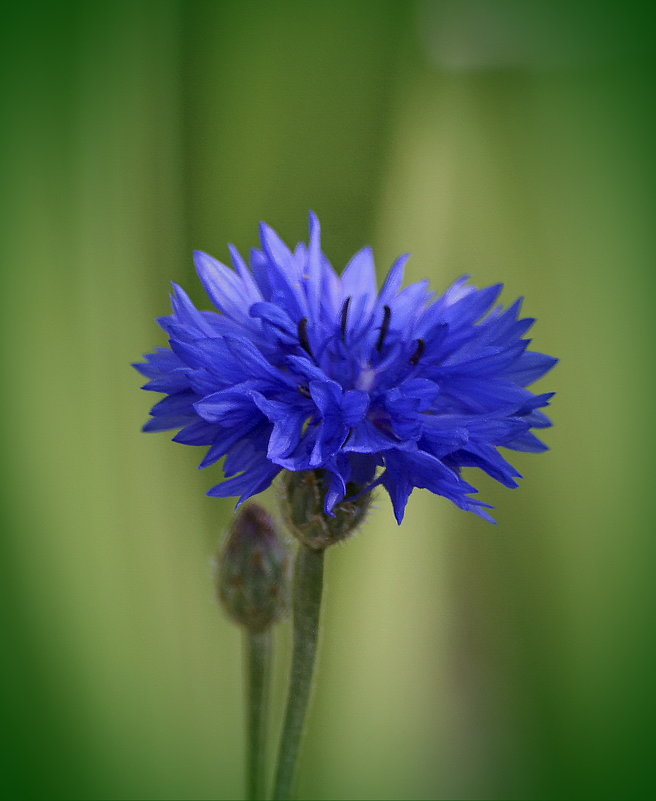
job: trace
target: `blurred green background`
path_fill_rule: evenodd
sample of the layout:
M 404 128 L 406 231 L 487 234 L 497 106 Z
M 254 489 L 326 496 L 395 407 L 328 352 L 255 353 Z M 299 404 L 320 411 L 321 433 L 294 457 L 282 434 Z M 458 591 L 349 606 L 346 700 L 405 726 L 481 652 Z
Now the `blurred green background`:
M 204 497 L 219 475 L 194 469 L 202 453 L 138 431 L 154 399 L 128 364 L 165 340 L 152 319 L 168 310 L 168 281 L 179 281 L 203 304 L 190 255 L 198 247 L 226 259 L 228 240 L 245 249 L 256 244 L 257 222 L 264 218 L 292 243 L 305 237 L 307 210 L 313 207 L 323 221 L 326 251 L 340 268 L 357 248 L 372 243 L 382 272 L 400 252 L 411 251 L 410 280 L 429 276 L 438 290 L 466 271 L 479 286 L 504 280 L 506 302 L 525 294 L 527 314 L 537 317 L 534 345 L 563 359 L 540 389 L 556 391 L 549 454 L 514 459 L 527 478 L 515 493 L 476 476 L 484 497 L 496 505 L 496 528 L 421 491 L 414 494 L 400 530 L 383 495 L 366 530 L 330 554 L 319 676 L 298 786 L 302 799 L 653 798 L 655 548 L 651 478 L 654 158 L 652 22 L 648 5 L 466 0 L 422 2 L 118 0 L 114 2 L 26 2 L 5 7 L 0 35 L 2 122 L 0 126 L 3 374 L 0 617 L 2 643 L 0 781 L 6 798 L 228 799 L 241 796 L 243 747 L 240 638 L 213 603 L 210 557 L 234 504 Z M 287 623 L 277 633 L 276 718 L 280 717 L 290 635 Z

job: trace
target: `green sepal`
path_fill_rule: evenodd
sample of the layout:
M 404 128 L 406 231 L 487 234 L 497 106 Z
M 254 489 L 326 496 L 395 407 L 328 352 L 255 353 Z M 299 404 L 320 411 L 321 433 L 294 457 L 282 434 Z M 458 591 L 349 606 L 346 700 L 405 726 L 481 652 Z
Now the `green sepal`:
M 347 499 L 336 505 L 331 516 L 324 511 L 325 497 L 324 470 L 295 472 L 285 471 L 282 476 L 281 483 L 282 488 L 280 506 L 283 519 L 292 534 L 305 545 L 314 550 L 322 550 L 351 536 L 364 520 L 370 507 L 372 497 L 370 492 L 364 493 L 354 500 L 348 500 L 349 497 L 357 496 L 361 488 L 354 484 L 347 484 Z

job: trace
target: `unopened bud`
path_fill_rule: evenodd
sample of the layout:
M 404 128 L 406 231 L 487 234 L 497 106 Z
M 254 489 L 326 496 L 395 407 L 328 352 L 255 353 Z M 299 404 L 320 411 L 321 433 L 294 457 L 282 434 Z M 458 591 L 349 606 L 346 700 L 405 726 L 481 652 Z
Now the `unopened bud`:
M 311 549 L 321 550 L 352 535 L 365 518 L 369 508 L 372 497 L 370 492 L 365 493 L 355 500 L 344 500 L 334 507 L 332 517 L 324 511 L 325 495 L 324 476 L 322 470 L 293 472 L 284 470 L 282 482 L 281 510 L 284 521 L 293 535 Z M 354 485 L 349 485 L 349 489 L 355 496 L 360 488 Z
M 264 630 L 284 615 L 289 605 L 290 565 L 288 547 L 276 528 L 269 514 L 257 504 L 251 503 L 239 511 L 232 524 L 226 541 L 218 560 L 217 581 L 218 596 L 229 616 L 239 624 L 254 632 Z

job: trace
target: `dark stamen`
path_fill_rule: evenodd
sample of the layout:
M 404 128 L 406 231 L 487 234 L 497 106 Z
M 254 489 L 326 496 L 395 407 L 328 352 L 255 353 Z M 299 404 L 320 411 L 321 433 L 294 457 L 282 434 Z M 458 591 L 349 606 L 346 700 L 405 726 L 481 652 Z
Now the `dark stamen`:
M 384 316 L 380 331 L 379 337 L 376 345 L 376 349 L 380 352 L 384 344 L 386 336 L 388 332 L 391 319 L 391 309 L 388 305 L 384 305 Z
M 341 312 L 341 328 L 342 340 L 345 341 L 346 339 L 348 313 L 351 301 L 351 296 L 348 296 L 344 302 Z
M 307 385 L 298 385 L 298 390 L 301 395 L 306 398 L 311 398 L 311 394 Z
M 308 317 L 303 317 L 298 324 L 298 337 L 300 346 L 314 359 L 308 336 Z
M 425 348 L 425 341 L 421 338 L 417 340 L 417 346 L 415 351 L 409 360 L 412 365 L 416 365 L 421 358 L 424 352 Z

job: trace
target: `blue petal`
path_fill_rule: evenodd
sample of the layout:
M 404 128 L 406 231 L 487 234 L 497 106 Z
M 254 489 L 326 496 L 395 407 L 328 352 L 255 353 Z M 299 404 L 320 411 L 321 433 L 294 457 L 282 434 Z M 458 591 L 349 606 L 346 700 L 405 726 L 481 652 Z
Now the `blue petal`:
M 244 286 L 247 296 L 255 302 L 261 300 L 263 296 L 257 284 L 251 271 L 237 248 L 233 244 L 228 245 L 233 264 Z
M 155 352 L 145 354 L 146 363 L 133 363 L 132 366 L 139 372 L 147 378 L 155 378 L 179 368 L 183 365 L 179 358 L 168 349 L 162 348 L 157 348 Z
M 354 255 L 342 274 L 341 279 L 344 300 L 348 297 L 357 298 L 366 298 L 365 311 L 370 310 L 377 294 L 377 282 L 373 252 L 370 247 L 366 247 Z
M 154 416 L 185 414 L 193 415 L 193 405 L 198 399 L 197 395 L 192 392 L 187 391 L 168 396 L 154 405 L 151 410 L 151 414 Z
M 195 410 L 206 422 L 219 424 L 223 426 L 240 426 L 259 415 L 252 398 L 242 390 L 234 388 L 229 388 L 208 396 L 198 401 L 194 405 Z
M 262 246 L 265 252 L 274 263 L 283 269 L 291 279 L 296 271 L 292 254 L 290 250 L 277 233 L 276 231 L 265 223 L 260 223 L 260 231 Z
M 194 259 L 197 273 L 214 305 L 232 319 L 242 322 L 247 319 L 247 311 L 251 304 L 259 300 L 260 296 L 254 286 L 247 286 L 233 270 L 202 251 L 194 251 Z
M 152 391 L 172 394 L 180 392 L 188 388 L 189 384 L 188 372 L 186 368 L 180 368 L 152 379 L 141 387 L 142 389 Z
M 407 329 L 412 332 L 418 319 L 420 313 L 431 298 L 432 294 L 428 289 L 429 283 L 426 279 L 406 287 L 396 297 L 392 305 L 392 325 L 396 328 Z
M 484 340 L 490 344 L 504 344 L 512 342 L 524 335 L 536 320 L 532 318 L 518 319 L 522 303 L 522 298 L 518 298 L 507 310 L 495 317 L 491 315 L 480 325 L 483 332 Z
M 191 387 L 196 394 L 202 397 L 212 394 L 224 387 L 225 381 L 220 379 L 214 374 L 203 368 L 193 369 L 188 371 L 188 380 Z
M 289 457 L 297 447 L 300 441 L 306 416 L 289 414 L 288 416 L 277 420 L 273 426 L 269 441 L 267 454 L 269 459 L 274 462 Z
M 189 338 L 193 338 L 197 336 L 211 336 L 213 332 L 202 315 L 196 308 L 186 293 L 180 286 L 173 282 L 173 293 L 171 296 L 171 302 L 175 315 L 176 319 L 185 329 Z
M 401 472 L 396 472 L 388 468 L 383 474 L 381 481 L 388 493 L 391 500 L 395 517 L 398 524 L 402 523 L 408 499 L 414 488 L 413 486 Z
M 386 469 L 380 479 L 390 494 L 398 522 L 402 519 L 406 501 L 413 487 L 426 488 L 437 494 L 444 496 L 461 506 L 465 504 L 470 510 L 486 505 L 465 496 L 476 492 L 475 488 L 463 480 L 451 469 L 438 459 L 422 451 L 389 451 L 385 456 Z
M 262 251 L 257 249 L 252 249 L 250 253 L 250 260 L 253 276 L 264 300 L 271 300 L 273 293 L 271 278 L 270 261 Z
M 468 293 L 462 298 L 446 308 L 443 313 L 443 320 L 455 329 L 471 325 L 481 318 L 496 301 L 503 287 L 503 284 L 497 284 L 490 287 Z
M 221 458 L 242 439 L 255 435 L 255 437 L 262 428 L 261 424 L 253 420 L 253 423 L 242 427 L 218 428 L 217 433 L 214 438 L 212 445 L 199 465 L 199 469 L 202 469 L 213 464 Z
M 483 413 L 501 409 L 518 410 L 532 399 L 531 393 L 506 380 L 495 378 L 477 378 L 465 376 L 454 376 L 442 384 L 442 395 L 447 394 L 461 401 L 468 410 Z
M 352 452 L 356 454 L 369 454 L 382 452 L 389 449 L 402 447 L 404 443 L 390 433 L 389 435 L 381 431 L 369 420 L 365 419 L 358 425 L 351 430 L 349 438 L 345 443 L 343 449 L 348 452 Z
M 314 447 L 310 457 L 310 466 L 315 467 L 323 465 L 326 460 L 334 456 L 338 449 L 344 444 L 349 432 L 349 428 L 344 421 L 341 407 L 342 391 L 339 385 L 331 381 L 313 381 L 308 385 L 313 400 L 321 413 L 322 420 Z
M 240 475 L 227 480 L 209 490 L 206 494 L 211 497 L 223 497 L 240 496 L 237 507 L 250 497 L 268 488 L 280 470 L 278 466 L 270 464 L 264 457 L 262 462 L 246 471 Z
M 153 418 L 144 424 L 142 428 L 142 432 L 160 432 L 183 427 L 190 422 L 190 416 L 181 414 L 179 415 L 172 415 Z
M 406 263 L 409 258 L 409 254 L 403 254 L 393 264 L 384 282 L 379 295 L 379 305 L 390 304 L 399 292 L 402 286 Z
M 402 471 L 415 486 L 429 489 L 439 494 L 443 494 L 444 490 L 448 488 L 464 493 L 476 492 L 475 488 L 463 480 L 440 460 L 433 456 L 419 450 L 412 450 L 408 451 L 394 451 L 386 455 L 386 464 L 394 464 L 398 470 Z
M 549 450 L 549 447 L 536 436 L 530 432 L 527 432 L 521 435 L 503 443 L 503 446 L 510 449 L 525 452 L 530 452 L 537 453 Z
M 269 438 L 267 455 L 269 459 L 276 462 L 281 459 L 286 459 L 299 445 L 305 422 L 308 418 L 308 411 L 300 404 L 293 404 L 268 399 L 260 393 L 252 393 L 253 399 L 262 413 L 274 424 Z
M 309 470 L 313 468 L 310 461 L 319 431 L 318 426 L 310 426 L 301 439 L 297 447 L 289 456 L 276 458 L 275 463 L 281 467 L 293 471 Z
M 500 455 L 492 445 L 470 442 L 464 449 L 453 454 L 453 460 L 462 466 L 475 467 L 482 469 L 493 478 L 508 488 L 515 488 L 519 486 L 515 478 L 522 478 L 521 474 L 508 462 Z
M 198 446 L 202 446 L 211 445 L 217 434 L 217 426 L 206 422 L 203 420 L 197 420 L 184 427 L 173 439 L 173 441 L 184 444 Z
M 368 454 L 350 453 L 348 456 L 351 474 L 351 481 L 360 486 L 365 486 L 369 484 L 373 481 L 377 467 L 377 458 Z
M 405 397 L 417 399 L 420 403 L 418 408 L 422 411 L 426 411 L 430 409 L 440 392 L 438 384 L 431 380 L 423 378 L 410 378 L 402 383 L 399 388 L 401 392 Z
M 464 354 L 462 349 L 450 355 L 434 373 L 437 379 L 444 376 L 466 374 L 472 377 L 483 377 L 501 373 L 506 370 L 522 356 L 528 344 L 525 340 L 507 347 L 489 346 L 481 348 L 473 345 L 469 354 Z
M 520 356 L 514 365 L 506 370 L 504 374 L 505 376 L 521 386 L 527 386 L 540 378 L 558 363 L 559 359 L 540 353 L 531 351 L 527 351 Z
M 335 419 L 325 418 L 319 427 L 319 431 L 310 456 L 309 465 L 312 468 L 323 467 L 327 461 L 335 456 L 344 443 L 348 436 L 350 429 L 339 420 Z
M 345 392 L 341 402 L 344 422 L 349 426 L 356 426 L 362 421 L 369 407 L 369 397 L 367 393 L 359 390 L 350 390 Z
M 480 418 L 472 418 L 467 422 L 463 422 L 472 438 L 478 441 L 486 441 L 492 444 L 504 444 L 508 441 L 528 431 L 529 425 L 524 418 L 510 417 L 492 418 L 482 417 Z
M 347 489 L 347 484 L 350 478 L 351 471 L 350 462 L 342 453 L 325 465 L 327 484 L 324 502 L 324 511 L 329 515 L 333 516 L 333 508 L 344 499 Z
M 319 220 L 314 212 L 309 212 L 310 239 L 309 248 L 307 254 L 307 271 L 304 275 L 310 320 L 319 321 L 322 285 L 322 263 L 321 240 L 321 230 Z
M 278 336 L 282 334 L 282 341 L 288 343 L 296 343 L 298 340 L 297 325 L 292 321 L 287 312 L 275 304 L 268 302 L 259 302 L 252 305 L 249 311 L 250 316 L 261 319 L 271 324 L 277 331 Z
M 225 337 L 225 342 L 230 352 L 241 368 L 245 377 L 265 379 L 270 383 L 281 386 L 294 384 L 293 382 L 279 370 L 271 365 L 253 343 L 242 337 Z
M 171 340 L 171 346 L 177 356 L 189 367 L 199 369 L 204 369 L 214 375 L 224 384 L 236 383 L 243 379 L 242 371 L 235 361 L 223 338 L 207 338 L 203 339 L 197 339 L 192 342 L 184 342 L 177 340 Z
M 461 449 L 469 440 L 469 432 L 464 428 L 425 428 L 422 433 L 422 436 L 418 444 L 425 451 L 439 459 L 441 459 L 454 452 Z
M 300 356 L 290 355 L 286 357 L 285 361 L 293 371 L 301 375 L 309 381 L 328 381 L 327 377 L 324 371 L 313 362 L 306 357 Z
M 533 428 L 544 428 L 551 427 L 553 424 L 549 417 L 539 410 L 536 409 L 521 418 L 528 425 Z
M 385 408 L 390 414 L 390 425 L 396 436 L 401 440 L 415 440 L 420 436 L 423 429 L 423 417 L 418 411 L 420 402 L 417 398 L 404 397 L 397 388 L 387 393 L 385 399 Z
M 524 403 L 522 405 L 516 412 L 517 416 L 522 416 L 529 415 L 534 410 L 540 407 L 544 407 L 550 405 L 550 400 L 556 394 L 553 392 L 538 394 L 534 394 L 527 390 L 524 390 L 527 396 Z
M 342 390 L 339 384 L 330 380 L 322 381 L 309 381 L 309 390 L 313 400 L 321 413 L 324 417 L 333 416 L 339 416 L 341 411 Z

